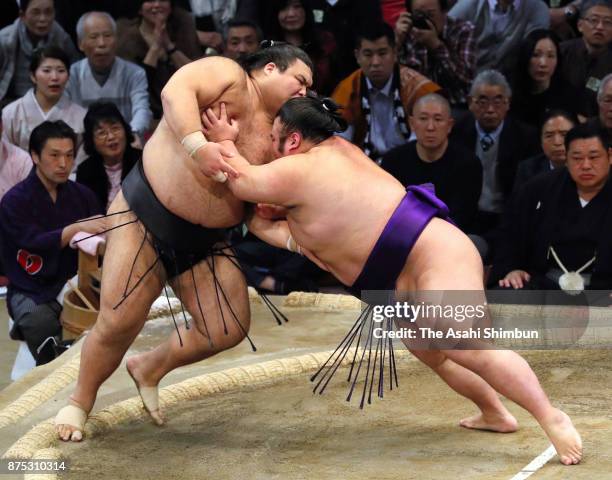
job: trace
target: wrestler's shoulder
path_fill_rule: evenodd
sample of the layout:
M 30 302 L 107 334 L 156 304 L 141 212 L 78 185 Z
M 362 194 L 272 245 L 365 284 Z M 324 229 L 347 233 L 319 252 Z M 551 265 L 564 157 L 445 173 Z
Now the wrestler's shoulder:
M 191 63 L 200 66 L 203 68 L 210 69 L 215 75 L 220 74 L 234 74 L 238 77 L 245 77 L 246 73 L 242 67 L 234 60 L 224 57 L 215 55 L 203 58 Z

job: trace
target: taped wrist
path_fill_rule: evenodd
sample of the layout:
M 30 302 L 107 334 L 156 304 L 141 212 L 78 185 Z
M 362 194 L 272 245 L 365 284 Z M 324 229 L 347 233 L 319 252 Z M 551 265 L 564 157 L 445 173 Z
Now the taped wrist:
M 290 234 L 287 240 L 286 246 L 288 251 L 296 253 L 303 255 L 301 247 L 297 244 L 293 238 L 291 234 Z
M 187 152 L 189 156 L 193 158 L 197 151 L 208 143 L 204 135 L 201 131 L 197 131 L 191 133 L 187 135 L 182 139 L 181 144 Z

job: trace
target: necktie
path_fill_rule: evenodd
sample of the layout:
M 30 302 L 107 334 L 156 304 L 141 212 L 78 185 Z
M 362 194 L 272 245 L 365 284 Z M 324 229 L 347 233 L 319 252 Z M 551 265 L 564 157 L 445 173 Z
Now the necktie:
M 495 12 L 505 14 L 513 10 L 514 8 L 514 2 L 509 2 L 505 5 L 503 7 L 499 1 L 495 4 L 494 10 Z
M 481 139 L 480 141 L 482 150 L 486 153 L 494 144 L 494 140 L 493 139 L 489 134 L 485 134 Z

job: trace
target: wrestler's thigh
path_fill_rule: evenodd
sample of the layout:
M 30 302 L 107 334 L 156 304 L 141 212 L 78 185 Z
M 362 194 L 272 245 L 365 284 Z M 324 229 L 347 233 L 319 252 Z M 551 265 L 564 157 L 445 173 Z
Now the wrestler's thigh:
M 221 350 L 232 347 L 238 343 L 245 337 L 250 325 L 250 311 L 248 293 L 246 281 L 241 271 L 228 258 L 217 256 L 207 258 L 193 267 L 193 276 L 190 269 L 169 282 L 196 324 L 190 331 L 195 335 L 201 336 L 203 332 L 212 339 L 216 350 Z M 213 260 L 214 262 L 214 277 L 213 274 Z
M 129 293 L 146 271 L 156 261 L 157 255 L 149 240 L 142 242 L 145 234 L 144 228 L 140 222 L 128 223 L 136 218 L 134 214 L 130 212 L 113 216 L 113 226 L 120 227 L 107 233 L 107 244 L 103 262 L 99 322 L 101 328 L 108 328 L 114 331 L 142 328 L 152 302 L 159 296 L 165 278 L 166 277 L 160 262 L 145 277 L 133 292 Z M 124 211 L 130 208 L 120 192 L 109 209 L 109 213 Z M 122 301 L 118 308 L 114 307 Z
M 401 283 L 398 279 L 396 295 L 401 299 L 406 292 L 410 300 L 419 310 L 412 322 L 418 333 L 414 339 L 405 339 L 404 342 L 410 350 L 441 350 L 453 348 L 478 348 L 479 343 L 473 334 L 477 329 L 488 326 L 489 322 L 488 308 L 483 283 L 482 263 L 475 249 L 467 237 L 453 227 L 444 224 L 439 225 L 455 236 L 445 250 L 437 238 L 428 238 L 431 249 L 422 259 L 416 272 L 402 272 Z

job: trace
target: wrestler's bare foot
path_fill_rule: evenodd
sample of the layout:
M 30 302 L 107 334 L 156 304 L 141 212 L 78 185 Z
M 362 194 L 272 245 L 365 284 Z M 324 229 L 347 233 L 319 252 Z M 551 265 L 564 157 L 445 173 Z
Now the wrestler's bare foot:
M 561 462 L 565 465 L 571 465 L 578 464 L 582 457 L 582 443 L 581 438 L 568 415 L 558 409 L 554 408 L 551 413 L 540 423 L 556 450 Z
M 502 413 L 488 414 L 480 413 L 476 415 L 462 419 L 459 423 L 461 427 L 472 429 L 491 431 L 501 433 L 511 433 L 516 431 L 518 427 L 518 423 L 514 416 L 511 415 L 509 411 L 501 412 Z
M 164 424 L 164 419 L 158 405 L 158 394 L 157 390 L 158 386 L 152 382 L 147 382 L 146 375 L 138 355 L 127 359 L 126 366 L 128 373 L 135 383 L 144 406 L 147 411 L 156 424 L 160 426 Z
M 88 412 L 79 405 L 75 400 L 70 397 L 69 404 L 61 409 L 58 413 L 55 420 L 55 427 L 59 439 L 66 442 L 68 441 L 79 442 L 83 439 L 83 433 L 84 427 L 88 414 Z

